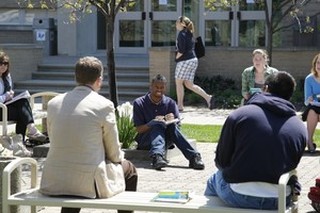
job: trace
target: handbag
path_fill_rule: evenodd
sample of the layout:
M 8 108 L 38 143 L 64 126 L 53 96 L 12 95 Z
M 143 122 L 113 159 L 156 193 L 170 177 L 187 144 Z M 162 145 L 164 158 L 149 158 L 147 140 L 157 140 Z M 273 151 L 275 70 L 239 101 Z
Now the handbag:
M 201 57 L 205 56 L 205 47 L 203 43 L 202 38 L 201 36 L 200 36 L 196 38 L 195 43 L 195 49 L 194 47 L 195 54 L 197 58 L 201 58 Z

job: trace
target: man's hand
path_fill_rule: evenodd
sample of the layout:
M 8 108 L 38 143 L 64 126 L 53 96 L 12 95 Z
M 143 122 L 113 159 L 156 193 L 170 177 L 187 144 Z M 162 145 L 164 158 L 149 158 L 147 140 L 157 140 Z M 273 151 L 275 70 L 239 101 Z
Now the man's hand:
M 173 113 L 168 113 L 170 114 L 165 115 L 165 120 L 168 121 L 175 119 L 175 118 Z

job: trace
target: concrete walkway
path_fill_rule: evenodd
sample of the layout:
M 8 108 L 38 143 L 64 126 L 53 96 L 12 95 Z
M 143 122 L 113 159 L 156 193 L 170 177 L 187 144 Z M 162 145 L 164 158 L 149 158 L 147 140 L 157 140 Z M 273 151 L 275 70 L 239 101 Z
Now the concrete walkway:
M 169 166 L 161 171 L 157 171 L 152 168 L 149 161 L 141 161 L 130 159 L 137 167 L 139 176 L 138 191 L 147 192 L 155 192 L 166 189 L 175 190 L 182 189 L 187 190 L 191 190 L 198 194 L 203 194 L 206 184 L 207 178 L 217 170 L 214 164 L 214 152 L 217 144 L 212 143 L 197 143 L 197 148 L 202 156 L 206 166 L 205 170 L 199 171 L 188 168 L 188 161 L 180 154 L 170 159 Z M 304 213 L 309 213 L 314 212 L 307 195 L 309 188 L 315 184 L 315 180 L 319 175 L 320 168 L 319 159 L 320 152 L 316 153 L 311 155 L 306 153 L 303 157 L 298 167 L 298 174 L 300 182 L 302 185 L 302 193 L 299 199 L 299 212 Z M 222 124 L 227 116 L 230 112 L 230 110 L 215 110 L 211 111 L 204 108 L 196 108 L 186 107 L 184 112 L 180 114 L 183 118 L 182 123 L 205 124 Z M 83 209 L 80 213 L 114 213 L 117 211 L 111 210 L 103 210 Z M 59 213 L 61 208 L 46 207 L 40 210 L 41 213 Z M 39 178 L 40 180 L 42 166 L 45 158 L 39 159 Z M 25 187 L 28 182 L 28 175 L 24 171 L 24 183 L 23 187 Z

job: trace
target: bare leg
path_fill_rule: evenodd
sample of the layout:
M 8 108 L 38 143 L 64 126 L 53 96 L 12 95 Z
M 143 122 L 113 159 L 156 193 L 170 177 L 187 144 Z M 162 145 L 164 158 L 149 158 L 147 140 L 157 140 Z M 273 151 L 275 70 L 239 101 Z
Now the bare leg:
M 212 96 L 206 93 L 200 86 L 196 85 L 192 82 L 188 80 L 185 80 L 184 83 L 185 86 L 190 90 L 194 92 L 199 95 L 205 99 L 209 107 L 210 104 L 210 101 Z
M 183 110 L 184 106 L 183 102 L 184 100 L 184 88 L 183 84 L 184 80 L 180 79 L 176 79 L 175 82 L 176 80 L 176 85 L 177 101 L 178 109 L 181 110 Z
M 314 149 L 313 142 L 313 138 L 315 130 L 316 127 L 319 120 L 319 116 L 314 110 L 310 109 L 307 116 L 307 122 L 308 140 L 308 145 L 307 143 L 308 149 L 309 151 Z

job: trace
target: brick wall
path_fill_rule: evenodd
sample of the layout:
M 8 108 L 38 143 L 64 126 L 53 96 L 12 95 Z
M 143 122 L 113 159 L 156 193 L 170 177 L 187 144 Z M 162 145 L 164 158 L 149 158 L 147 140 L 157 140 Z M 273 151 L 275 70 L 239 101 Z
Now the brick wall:
M 0 50 L 4 51 L 9 55 L 10 59 L 10 72 L 12 76 L 14 83 L 15 81 L 31 79 L 32 75 L 32 72 L 36 71 L 39 63 L 42 62 L 43 56 L 43 49 L 34 45 L 30 44 L 26 45 L 22 44 L 0 44 Z
M 200 59 L 199 60 L 199 65 L 196 75 L 204 77 L 210 77 L 218 75 L 235 80 L 240 86 L 241 82 L 241 72 L 247 67 L 252 65 L 252 56 L 251 54 L 253 49 L 235 49 L 231 48 L 227 49 L 221 49 L 206 47 L 206 56 Z M 312 59 L 320 50 L 286 49 L 287 50 L 281 49 L 282 50 L 274 49 L 272 57 L 272 66 L 280 70 L 283 70 L 291 73 L 296 80 L 304 79 L 310 72 Z M 174 70 L 175 66 L 174 57 L 174 49 L 151 48 L 149 57 L 150 59 L 150 77 L 152 77 L 155 73 L 160 72 L 166 76 L 170 76 L 170 85 L 168 93 L 174 89 Z
M 0 44 L 11 43 L 19 43 L 28 44 L 33 43 L 33 31 L 31 30 L 4 30 L 0 29 Z

